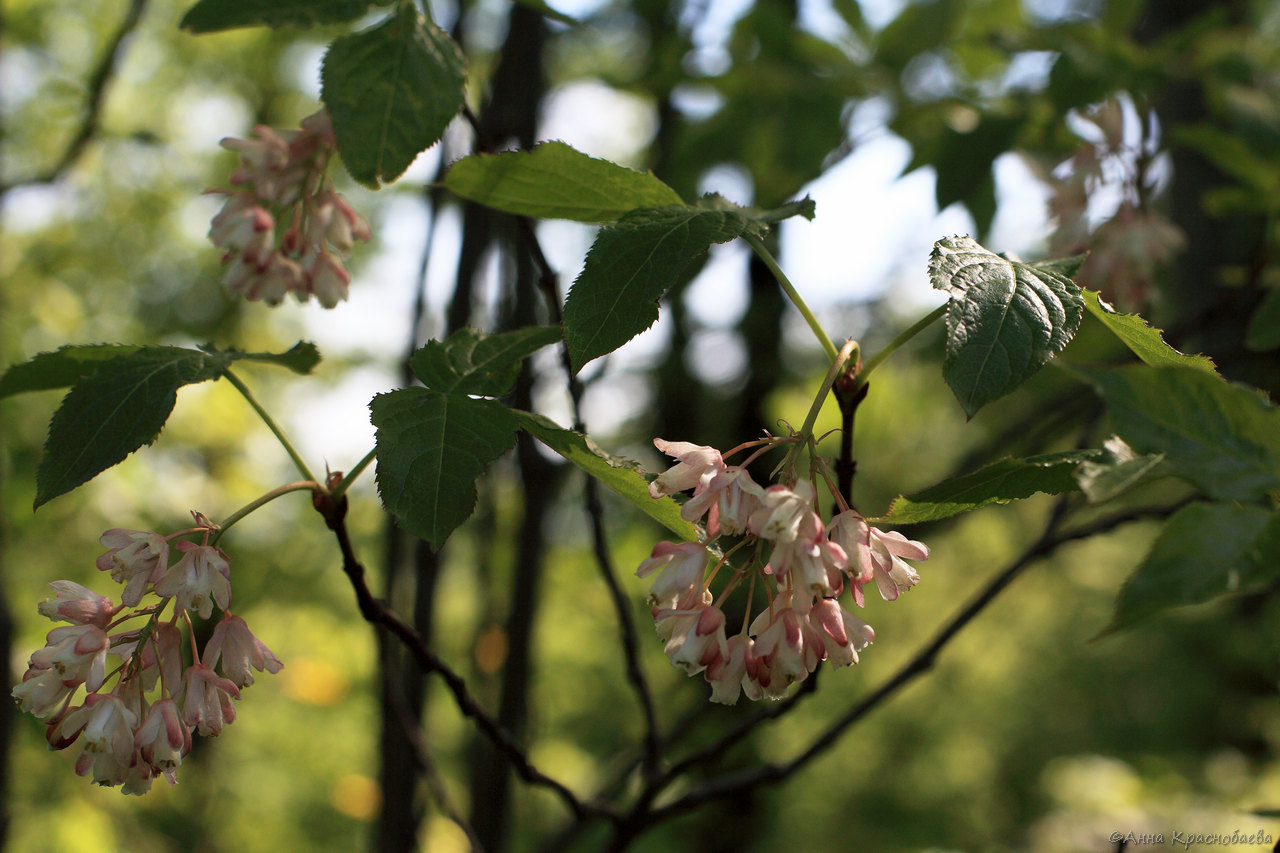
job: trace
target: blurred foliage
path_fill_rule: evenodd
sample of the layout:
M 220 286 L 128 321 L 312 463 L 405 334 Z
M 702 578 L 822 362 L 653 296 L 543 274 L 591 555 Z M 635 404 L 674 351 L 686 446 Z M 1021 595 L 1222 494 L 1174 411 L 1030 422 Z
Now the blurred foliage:
M 548 105 L 602 112 L 582 136 L 623 134 L 595 154 L 651 168 L 687 199 L 727 165 L 757 206 L 785 202 L 875 134 L 892 133 L 911 144 L 909 170 L 933 170 L 937 208 L 961 204 L 980 237 L 998 212 L 993 163 L 1012 152 L 1034 166 L 1060 218 L 1081 218 L 1084 250 L 1134 253 L 1125 273 L 1150 287 L 1103 280 L 1104 296 L 1154 319 L 1182 350 L 1210 354 L 1226 376 L 1278 392 L 1276 150 L 1280 126 L 1280 6 L 1267 0 L 944 0 L 898 3 L 760 1 L 735 14 L 722 4 L 635 0 L 568 11 L 588 26 L 550 25 Z M 1280 830 L 1280 823 L 1247 813 L 1280 806 L 1280 607 L 1273 589 L 1187 610 L 1091 643 L 1110 621 L 1116 591 L 1154 539 L 1154 523 L 1061 548 L 1003 595 L 945 651 L 936 668 L 786 783 L 667 823 L 637 841 L 635 850 L 1109 850 L 1109 834 Z M 248 29 L 198 38 L 177 29 L 186 3 L 152 0 L 109 81 L 98 131 L 80 159 L 53 184 L 22 182 L 54 164 L 79 125 L 87 80 L 123 11 L 124 3 L 16 0 L 3 8 L 3 250 L 0 254 L 0 367 L 69 342 L 178 343 L 279 351 L 300 337 L 317 338 L 327 359 L 312 378 L 247 367 L 242 375 L 299 436 L 322 424 L 313 404 L 355 372 L 382 383 L 340 403 L 360 409 L 372 392 L 392 388 L 415 260 L 403 220 L 437 159 L 462 153 L 451 137 L 395 187 L 351 195 L 385 238 L 335 313 L 235 302 L 218 284 L 217 256 L 203 236 L 216 204 L 199 193 L 224 181 L 233 159 L 215 143 L 260 121 L 286 127 L 315 109 L 321 45 L 347 29 Z M 238 606 L 286 667 L 250 687 L 226 736 L 201 743 L 180 771 L 181 784 L 133 800 L 73 776 L 71 755 L 47 753 L 38 721 L 18 719 L 8 776 L 11 850 L 249 851 L 361 849 L 378 812 L 376 654 L 328 535 L 301 497 L 291 496 L 253 516 L 229 534 Z M 160 442 L 32 516 L 34 475 L 54 394 L 27 395 L 0 402 L 0 562 L 17 629 L 10 670 L 16 675 L 50 626 L 33 608 L 56 577 L 105 588 L 93 564 L 102 530 L 115 526 L 177 530 L 192 508 L 220 518 L 291 476 L 286 458 L 230 387 L 187 387 Z M 736 445 L 741 424 L 800 420 L 821 377 L 812 348 L 790 340 L 791 321 L 755 291 L 739 322 L 713 327 L 689 309 L 693 285 L 676 289 L 664 309 L 669 352 L 618 359 L 589 374 L 588 413 L 605 428 L 600 444 L 659 469 L 650 437 Z M 643 725 L 624 674 L 610 600 L 594 566 L 581 501 L 581 473 L 565 471 L 550 517 L 525 736 L 533 762 L 582 793 L 614 780 L 638 757 Z M 858 418 L 858 503 L 865 511 L 1005 455 L 1098 445 L 1108 432 L 1090 390 L 1053 368 L 967 422 L 940 379 L 941 342 L 925 334 L 878 372 Z M 917 590 L 893 607 L 867 599 L 878 640 L 852 671 L 820 672 L 820 690 L 725 756 L 714 770 L 788 758 L 829 721 L 889 678 L 956 608 L 1033 539 L 1050 506 L 1039 498 L 910 530 L 934 549 Z M 477 514 L 443 550 L 433 645 L 489 708 L 498 705 L 522 500 L 514 463 L 502 462 L 482 485 Z M 643 585 L 628 577 L 662 531 L 606 495 L 612 559 L 641 630 L 641 657 L 669 737 L 691 750 L 752 710 L 707 705 L 704 687 L 671 668 L 648 629 Z M 467 812 L 474 731 L 442 690 L 429 691 L 425 731 L 451 799 Z M 557 841 L 567 815 L 545 791 L 516 786 L 510 851 L 601 849 L 602 826 Z M 470 56 L 474 100 L 481 103 L 506 25 L 507 5 L 484 0 L 459 10 L 440 3 L 435 19 L 458 30 Z M 1099 175 L 1084 197 L 1069 196 L 1073 156 L 1100 141 L 1082 120 L 1107 98 L 1123 105 L 1119 145 L 1150 149 L 1112 158 L 1140 175 Z M 832 336 L 856 335 L 873 352 L 911 320 L 889 303 L 832 306 Z M 1151 231 L 1094 243 L 1127 185 L 1145 222 L 1168 222 L 1186 238 L 1176 256 L 1147 251 Z M 371 570 L 383 559 L 382 519 L 370 482 L 353 490 L 351 526 Z M 1102 365 L 1123 355 L 1089 316 L 1065 358 Z M 423 850 L 465 850 L 462 833 L 432 808 L 420 834 Z M 714 383 L 688 367 L 722 367 L 730 346 L 695 353 L 693 343 L 711 332 L 745 351 L 740 368 Z M 548 367 L 536 398 L 563 423 L 562 378 Z M 361 440 L 322 452 L 336 469 L 355 463 Z M 425 326 L 439 332 L 446 298 L 432 291 Z M 1126 506 L 1180 497 L 1157 486 L 1126 498 Z M 476 301 L 497 316 L 504 298 L 497 284 Z M 433 269 L 457 250 L 440 236 Z M 884 118 L 871 129 L 855 120 L 863 107 Z M 924 256 L 902 264 L 923 278 Z M 756 356 L 776 352 L 767 377 Z

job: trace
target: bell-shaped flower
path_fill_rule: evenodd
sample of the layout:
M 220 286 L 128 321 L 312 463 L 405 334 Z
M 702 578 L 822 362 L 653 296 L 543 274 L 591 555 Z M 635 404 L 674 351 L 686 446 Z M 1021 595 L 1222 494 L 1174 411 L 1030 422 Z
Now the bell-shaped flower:
M 57 711 L 68 699 L 81 682 L 74 680 L 67 681 L 57 669 L 29 667 L 24 674 L 22 681 L 12 689 L 11 694 L 17 702 L 21 711 L 29 713 L 38 718 L 45 718 Z
M 88 716 L 83 729 L 84 749 L 88 752 L 112 755 L 123 764 L 130 765 L 134 752 L 134 730 L 138 723 L 138 716 L 121 698 L 113 694 L 89 694 L 82 709 Z
M 735 705 L 741 693 L 746 672 L 747 660 L 751 652 L 752 640 L 744 635 L 736 635 L 728 638 L 723 652 L 707 663 L 704 673 L 704 677 L 712 689 L 711 701 L 721 704 Z
M 165 698 L 153 704 L 135 734 L 134 743 L 144 761 L 159 773 L 172 773 L 191 748 L 191 730 L 182 719 L 175 701 L 171 698 Z
M 214 602 L 225 611 L 230 606 L 231 594 L 229 576 L 230 569 L 228 557 L 215 547 L 180 541 L 177 546 L 183 553 L 183 557 L 154 582 L 154 590 L 157 595 L 175 598 L 178 610 L 196 610 L 201 618 L 210 618 Z
M 701 587 L 708 557 L 708 550 L 698 543 L 674 543 L 663 541 L 655 546 L 649 558 L 642 562 L 635 575 L 642 578 L 661 568 L 651 587 L 648 602 L 657 607 L 671 609 L 681 606 L 680 601 L 698 593 Z
M 653 442 L 659 450 L 677 460 L 677 464 L 661 474 L 649 485 L 649 493 L 654 499 L 689 489 L 697 489 L 695 496 L 701 494 L 713 476 L 726 468 L 720 452 L 708 446 L 701 446 L 686 442 L 669 442 L 656 437 Z
M 65 580 L 58 580 L 50 583 L 56 595 L 39 603 L 37 607 L 39 613 L 54 621 L 65 621 L 78 624 L 91 624 L 103 629 L 117 611 L 110 599 L 95 592 L 80 584 Z
M 868 623 L 844 609 L 836 599 L 821 599 L 810 611 L 810 623 L 816 626 L 828 659 L 834 667 L 849 666 L 859 661 L 859 652 L 874 641 L 874 631 Z
M 923 560 L 929 558 L 929 549 L 922 543 L 908 539 L 896 531 L 885 532 L 868 525 L 864 519 L 852 511 L 845 511 L 832 520 L 829 536 L 849 553 L 849 573 L 851 577 L 855 600 L 861 606 L 864 602 L 861 586 L 874 579 L 882 597 L 891 602 L 920 581 L 919 575 L 904 559 Z
M 165 538 L 154 532 L 123 529 L 113 529 L 105 532 L 99 541 L 110 550 L 97 558 L 96 565 L 99 570 L 110 571 L 113 580 L 127 584 L 121 598 L 123 605 L 132 607 L 137 605 L 146 591 L 148 583 L 154 580 L 166 568 L 169 552 L 169 546 Z
M 217 736 L 225 725 L 231 724 L 235 718 L 235 710 L 232 699 L 240 699 L 240 692 L 236 685 L 228 679 L 218 675 L 212 668 L 202 663 L 197 662 L 188 667 L 184 675 L 180 702 L 183 712 L 183 721 L 190 727 L 197 728 L 200 734 L 206 736 Z
M 104 680 L 106 659 L 110 641 L 104 630 L 92 624 L 57 627 L 47 633 L 47 646 L 31 654 L 30 665 L 35 669 L 53 669 L 60 673 L 64 681 L 77 684 L 84 683 L 90 692 L 96 691 Z
M 676 624 L 675 629 L 667 641 L 664 650 L 671 662 L 685 670 L 687 674 L 692 675 L 702 672 L 710 661 L 728 654 L 724 629 L 725 617 L 720 608 L 708 606 L 694 611 L 681 611 L 680 615 L 687 617 Z
M 307 288 L 307 292 L 314 294 L 323 307 L 332 308 L 347 298 L 351 276 L 338 256 L 328 251 L 320 251 L 309 268 L 305 268 Z
M 262 672 L 277 673 L 284 664 L 250 630 L 242 618 L 228 614 L 217 625 L 204 649 L 203 658 L 211 666 L 216 666 L 220 658 L 222 672 L 241 689 L 253 683 L 251 668 Z
M 781 698 L 791 684 L 806 678 L 825 654 L 820 639 L 804 617 L 793 610 L 783 595 L 779 595 L 771 608 L 764 611 L 753 621 L 749 632 L 754 636 L 753 655 L 747 662 L 747 678 L 758 686 L 761 693 L 772 698 Z
M 778 485 L 772 486 L 765 490 L 760 507 L 749 516 L 748 525 L 749 531 L 762 538 L 784 543 L 793 541 L 802 535 L 802 526 L 811 514 L 816 493 L 813 484 L 806 480 L 799 480 L 793 489 Z

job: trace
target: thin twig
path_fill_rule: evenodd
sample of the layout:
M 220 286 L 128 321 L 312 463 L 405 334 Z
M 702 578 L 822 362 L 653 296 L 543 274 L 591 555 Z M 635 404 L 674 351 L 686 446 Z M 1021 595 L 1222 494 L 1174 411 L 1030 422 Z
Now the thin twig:
M 582 801 L 567 787 L 534 767 L 518 742 L 490 716 L 468 690 L 464 679 L 428 648 L 414 628 L 405 622 L 381 600 L 374 597 L 365 579 L 365 569 L 356 557 L 345 524 L 346 500 L 333 501 L 327 495 L 316 493 L 314 504 L 338 539 L 343 557 L 343 569 L 351 581 L 362 618 L 376 626 L 382 626 L 401 641 L 424 672 L 439 675 L 454 696 L 455 703 L 464 716 L 472 718 L 478 727 L 510 761 L 517 774 L 527 782 L 548 788 L 560 798 L 579 820 L 589 817 L 615 818 L 613 811 L 606 807 Z
M 0 196 L 18 186 L 51 183 L 61 178 L 80 158 L 88 144 L 97 133 L 106 89 L 118 66 L 123 43 L 138 25 L 147 4 L 147 0 L 131 0 L 130 5 L 117 29 L 109 41 L 87 81 L 88 93 L 80 126 L 57 161 L 43 172 L 0 185 Z

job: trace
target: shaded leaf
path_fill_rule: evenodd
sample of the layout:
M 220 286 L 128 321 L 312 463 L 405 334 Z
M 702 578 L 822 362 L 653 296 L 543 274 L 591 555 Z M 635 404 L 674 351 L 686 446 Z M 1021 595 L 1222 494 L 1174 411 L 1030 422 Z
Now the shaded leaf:
M 1186 506 L 1168 520 L 1144 561 L 1123 586 L 1117 598 L 1115 616 L 1104 634 L 1124 629 L 1139 621 L 1173 607 L 1205 602 L 1226 593 L 1258 591 L 1272 583 L 1280 573 L 1280 514 L 1258 507 L 1221 503 L 1199 503 Z
M 1095 450 L 1045 454 L 1024 458 L 1007 457 L 970 474 L 950 479 L 910 496 L 900 496 L 894 500 L 885 516 L 874 520 L 902 524 L 940 520 L 992 504 L 1004 504 L 1039 493 L 1058 494 L 1079 489 L 1074 471 L 1083 463 L 1103 459 L 1103 452 Z
M 321 75 L 322 98 L 331 116 L 339 151 L 349 172 L 359 182 L 373 188 L 398 178 L 420 153 L 436 142 L 463 105 L 466 70 L 462 54 L 456 43 L 410 4 L 402 4 L 397 13 L 372 28 L 334 40 L 324 58 Z
M 542 142 L 530 150 L 472 155 L 453 163 L 442 182 L 444 186 L 462 198 L 505 212 L 535 218 L 556 218 L 587 222 L 612 221 L 637 208 L 683 204 L 680 195 L 650 173 L 632 170 L 606 160 L 591 157 L 562 142 Z
M 1152 367 L 1137 365 L 1109 370 L 1084 370 L 1080 371 L 1100 390 L 1116 432 L 1138 453 L 1164 453 L 1174 472 L 1220 500 L 1246 500 L 1260 498 L 1280 485 L 1280 412 L 1256 390 L 1231 384 L 1204 370 L 1186 367 Z
M 513 0 L 518 4 L 531 9 L 548 18 L 570 26 L 577 26 L 581 23 L 571 16 L 562 12 L 556 10 L 551 7 L 543 0 Z
M 595 446 L 588 436 L 559 426 L 544 416 L 518 410 L 511 410 L 521 427 L 552 449 L 686 541 L 698 542 L 697 527 L 680 516 L 680 505 L 670 497 L 655 499 L 648 494 L 649 483 L 636 464 L 604 453 Z
M 1140 315 L 1119 313 L 1107 303 L 1102 301 L 1098 292 L 1084 289 L 1082 293 L 1089 313 L 1099 320 L 1145 363 L 1154 366 L 1186 366 L 1214 373 L 1216 369 L 1212 360 L 1202 355 L 1188 356 L 1168 345 L 1163 339 L 1160 330 L 1153 328 Z
M 37 471 L 35 508 L 73 489 L 124 459 L 138 448 L 155 440 L 175 405 L 177 388 L 216 378 L 234 358 L 230 354 L 208 353 L 172 347 L 148 347 L 104 361 L 93 372 L 79 378 L 52 417 L 42 460 Z
M 453 530 L 473 513 L 476 501 L 475 481 L 488 465 L 514 446 L 518 423 L 507 408 L 498 402 L 415 387 L 375 396 L 369 405 L 376 430 L 377 463 L 376 480 L 384 507 L 393 514 L 404 529 L 422 538 L 438 551 Z
M 575 372 L 593 358 L 608 354 L 651 326 L 658 317 L 658 300 L 676 280 L 685 266 L 715 243 L 726 242 L 758 227 L 739 211 L 707 210 L 692 206 L 669 206 L 634 210 L 612 225 L 602 229 L 588 253 L 584 268 L 568 294 L 563 317 L 565 339 Z
M 952 237 L 936 242 L 928 269 L 934 287 L 948 292 L 950 299 L 946 313 L 947 341 L 943 371 L 945 379 L 970 418 L 986 403 L 1009 393 L 1065 347 L 1078 330 L 1084 308 L 1079 288 L 1069 279 L 1045 267 L 1008 260 L 990 252 L 968 237 Z
M 1251 318 L 1246 331 L 1245 346 L 1254 352 L 1265 352 L 1280 348 L 1280 288 L 1268 291 Z
M 227 355 L 233 360 L 247 360 L 263 362 L 280 366 L 300 375 L 309 374 L 321 361 L 320 353 L 312 342 L 300 341 L 284 353 L 246 353 L 234 350 L 218 354 Z M 216 350 L 206 349 L 210 352 L 217 352 Z
M 70 386 L 82 377 L 98 369 L 102 362 L 122 355 L 137 351 L 140 347 L 132 345 L 96 344 L 92 345 L 72 345 L 64 346 L 53 352 L 40 353 L 28 361 L 10 366 L 0 380 L 0 398 L 23 392 L 56 389 Z
M 1113 436 L 1104 442 L 1103 457 L 1097 460 L 1088 460 L 1081 463 L 1075 475 L 1080 487 L 1091 503 L 1100 503 L 1118 496 L 1149 477 L 1172 473 L 1165 461 L 1164 454 L 1137 454 L 1119 436 Z
M 414 353 L 410 363 L 414 373 L 428 388 L 439 391 L 497 397 L 508 392 L 518 377 L 523 359 L 539 349 L 561 339 L 560 329 L 553 327 L 527 327 L 496 335 L 487 335 L 473 328 L 460 329 L 444 341 L 431 341 Z
M 250 26 L 263 25 L 273 27 L 287 26 L 306 27 L 322 24 L 353 21 L 363 15 L 373 0 L 200 0 L 185 13 L 179 27 L 197 34 Z

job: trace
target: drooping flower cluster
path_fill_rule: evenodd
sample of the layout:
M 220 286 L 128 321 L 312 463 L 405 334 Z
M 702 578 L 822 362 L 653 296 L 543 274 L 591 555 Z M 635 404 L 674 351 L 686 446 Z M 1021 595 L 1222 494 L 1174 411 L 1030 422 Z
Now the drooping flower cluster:
M 223 282 L 229 289 L 250 299 L 277 305 L 289 292 L 303 302 L 313 295 L 327 309 L 346 299 L 351 276 L 343 262 L 356 240 L 369 241 L 370 225 L 335 190 L 325 171 L 336 144 L 327 111 L 322 110 L 302 121 L 300 130 L 278 130 L 262 125 L 254 128 L 255 139 L 224 138 L 219 144 L 240 154 L 240 164 L 229 180 L 236 188 L 209 190 L 228 199 L 213 221 L 208 235 L 214 244 L 226 250 L 222 261 L 227 267 Z
M 842 667 L 858 662 L 860 652 L 875 639 L 871 626 L 845 608 L 838 599 L 847 584 L 858 607 L 865 605 L 863 586 L 873 582 L 883 598 L 891 601 L 920 581 L 917 573 L 905 560 L 926 560 L 929 548 L 896 532 L 885 532 L 870 526 L 856 511 L 846 508 L 825 525 L 817 511 L 815 486 L 807 480 L 764 488 L 754 482 L 743 465 L 728 466 L 718 451 L 710 447 L 655 439 L 655 446 L 678 461 L 649 485 L 653 498 L 692 490 L 680 513 L 686 521 L 703 522 L 706 537 L 699 543 L 660 542 L 635 573 L 641 578 L 656 573 L 649 596 L 656 627 L 670 661 L 692 674 L 702 674 L 712 689 L 712 701 L 733 705 L 743 691 L 751 699 L 783 697 L 790 685 L 808 677 L 823 659 Z M 733 550 L 753 549 L 746 568 L 737 570 L 719 594 L 720 601 L 744 580 L 766 587 L 767 606 L 734 636 L 727 636 L 725 615 L 710 588 L 712 577 L 729 563 L 713 550 L 723 535 L 742 537 Z M 709 575 L 706 568 L 714 556 L 715 568 Z
M 178 765 L 191 748 L 192 732 L 214 737 L 236 717 L 233 701 L 254 680 L 251 671 L 277 673 L 283 665 L 251 632 L 243 619 L 230 613 L 230 563 L 225 553 L 207 542 L 213 528 L 197 514 L 197 527 L 166 537 L 150 531 L 109 529 L 100 540 L 109 549 L 97 559 L 97 566 L 124 585 L 121 605 L 77 583 L 63 580 L 51 582 L 56 595 L 38 605 L 39 613 L 64 624 L 48 632 L 46 646 L 32 654 L 24 679 L 11 691 L 21 709 L 47 721 L 46 737 L 51 748 L 61 750 L 79 741 L 83 746 L 75 765 L 76 773 L 104 786 L 122 785 L 124 794 L 142 794 L 149 790 L 153 779 L 162 775 L 175 784 Z M 202 651 L 198 650 L 188 610 L 207 620 L 216 605 L 224 613 Z M 194 532 L 202 536 L 201 544 L 175 538 Z M 148 591 L 158 597 L 158 602 L 139 607 Z M 166 619 L 163 614 L 173 601 L 175 611 Z M 184 655 L 183 624 L 189 637 Z

